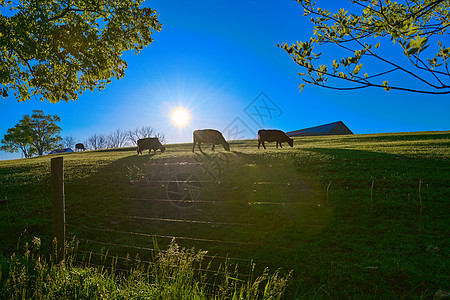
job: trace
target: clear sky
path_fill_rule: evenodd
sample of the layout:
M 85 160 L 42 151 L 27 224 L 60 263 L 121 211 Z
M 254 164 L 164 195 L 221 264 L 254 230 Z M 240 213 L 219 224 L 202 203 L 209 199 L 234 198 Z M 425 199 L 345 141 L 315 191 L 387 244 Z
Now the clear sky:
M 298 74 L 301 70 L 277 44 L 308 40 L 312 32 L 312 26 L 297 2 L 292 0 L 271 1 L 267 0 L 207 0 L 153 0 L 144 4 L 157 10 L 162 27 L 161 31 L 152 35 L 155 41 L 138 55 L 125 53 L 128 66 L 125 77 L 118 81 L 114 80 L 101 92 L 85 92 L 78 101 L 53 104 L 34 100 L 19 103 L 12 99 L 0 99 L 0 138 L 26 114 L 31 114 L 33 109 L 43 110 L 45 114 L 58 114 L 61 118 L 62 136 L 74 136 L 78 142 L 83 142 L 92 134 L 108 134 L 118 128 L 125 130 L 143 126 L 151 126 L 165 134 L 167 143 L 192 142 L 192 130 L 200 128 L 213 128 L 223 131 L 225 138 L 241 137 L 252 138 L 259 128 L 275 128 L 287 131 L 296 130 L 341 120 L 356 134 L 394 132 L 450 130 L 450 96 L 432 96 L 376 89 L 365 89 L 357 91 L 335 91 L 307 85 L 300 94 L 298 86 L 302 83 Z M 170 111 L 177 106 L 185 107 L 190 111 L 192 118 L 187 126 L 180 128 L 170 123 Z M 0 159 L 20 158 L 20 154 L 8 154 L 0 152 Z

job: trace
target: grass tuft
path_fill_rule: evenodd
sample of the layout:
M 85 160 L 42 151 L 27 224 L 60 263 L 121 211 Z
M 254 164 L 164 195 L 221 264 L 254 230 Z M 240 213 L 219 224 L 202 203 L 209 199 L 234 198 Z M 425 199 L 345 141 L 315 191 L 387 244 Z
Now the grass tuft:
M 54 264 L 56 252 L 47 259 L 42 256 L 40 247 L 41 243 L 39 238 L 34 237 L 31 243 L 26 243 L 24 248 L 20 255 L 13 254 L 9 257 L 0 256 L 0 299 L 7 299 L 249 299 L 281 299 L 285 293 L 290 275 L 281 276 L 279 270 L 270 275 L 267 268 L 262 275 L 256 276 L 252 275 L 245 280 L 240 279 L 236 265 L 231 273 L 228 264 L 214 271 L 210 268 L 211 264 L 207 264 L 206 269 L 201 269 L 205 262 L 206 251 L 196 251 L 192 249 L 182 249 L 173 240 L 169 245 L 166 251 L 159 250 L 155 256 L 155 260 L 150 264 L 141 263 L 125 272 L 115 270 L 114 259 L 112 265 L 90 266 L 89 261 L 75 264 L 75 259 L 78 249 L 78 242 L 74 239 L 66 245 L 66 261 Z

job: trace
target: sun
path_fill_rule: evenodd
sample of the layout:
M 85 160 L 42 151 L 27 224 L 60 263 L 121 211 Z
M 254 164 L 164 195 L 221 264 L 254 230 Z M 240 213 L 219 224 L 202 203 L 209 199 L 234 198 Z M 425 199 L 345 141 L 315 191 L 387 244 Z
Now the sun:
M 170 115 L 170 119 L 173 125 L 174 125 L 181 128 L 187 126 L 191 118 L 190 111 L 183 107 L 177 107 L 172 110 Z

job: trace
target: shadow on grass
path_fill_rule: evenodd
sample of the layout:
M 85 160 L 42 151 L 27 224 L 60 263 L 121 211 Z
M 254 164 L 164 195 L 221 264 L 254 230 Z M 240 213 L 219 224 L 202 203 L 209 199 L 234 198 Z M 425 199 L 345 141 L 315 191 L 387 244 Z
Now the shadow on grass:
M 154 235 L 159 245 L 168 245 L 173 236 L 182 247 L 193 247 L 207 251 L 214 256 L 248 259 L 241 264 L 250 267 L 252 259 L 263 262 L 261 266 L 269 264 L 275 267 L 290 267 L 296 250 L 319 234 L 332 220 L 333 209 L 326 207 L 325 190 L 317 184 L 317 179 L 299 175 L 292 159 L 273 159 L 262 154 L 248 154 L 240 151 L 228 152 L 223 151 L 196 153 L 179 152 L 175 155 L 169 151 L 163 154 L 123 157 L 100 169 L 94 175 L 66 186 L 66 197 L 68 232 L 84 240 L 90 240 L 90 248 L 97 241 L 100 247 L 106 244 L 122 244 L 134 247 L 152 248 Z M 117 248 L 117 253 L 124 257 L 128 252 L 133 258 L 137 253 L 142 258 L 142 252 L 132 248 L 121 249 Z
M 67 233 L 76 235 L 82 241 L 81 248 L 95 253 L 91 258 L 104 259 L 102 248 L 110 250 L 109 257 L 117 255 L 122 266 L 131 265 L 138 254 L 140 260 L 151 259 L 153 239 L 161 246 L 168 245 L 173 236 L 181 246 L 207 250 L 212 256 L 254 260 L 241 260 L 240 267 L 251 267 L 254 261 L 259 266 L 282 267 L 295 270 L 295 277 L 301 279 L 297 288 L 332 293 L 339 298 L 349 296 L 345 286 L 354 288 L 350 295 L 375 294 L 384 298 L 417 294 L 440 285 L 445 286 L 443 257 L 440 252 L 448 245 L 447 222 L 448 209 L 443 207 L 448 195 L 448 184 L 431 181 L 448 171 L 444 161 L 417 159 L 399 155 L 352 149 L 317 148 L 269 149 L 256 152 L 248 147 L 230 152 L 219 151 L 191 154 L 190 144 L 170 148 L 164 154 L 136 155 L 134 150 L 107 152 L 119 156 L 98 167 L 96 171 L 82 177 L 75 176 L 76 172 L 86 172 L 96 159 L 103 159 L 103 152 L 82 164 L 78 160 L 69 164 L 66 191 Z M 429 205 L 420 213 L 418 191 L 418 179 L 424 179 L 420 198 Z M 421 221 L 424 228 L 439 235 L 419 235 Z

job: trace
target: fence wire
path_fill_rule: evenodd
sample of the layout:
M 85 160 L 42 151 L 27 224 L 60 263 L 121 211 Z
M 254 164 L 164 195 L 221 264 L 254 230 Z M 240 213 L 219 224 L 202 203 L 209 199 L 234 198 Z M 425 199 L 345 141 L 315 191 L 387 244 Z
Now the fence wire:
M 248 266 L 255 262 L 259 264 L 270 264 L 275 260 L 262 256 L 249 257 L 249 253 L 256 253 L 270 243 L 272 257 L 293 255 L 319 234 L 329 234 L 332 229 L 333 239 L 349 239 L 363 241 L 371 250 L 360 251 L 348 245 L 339 245 L 348 255 L 423 257 L 423 269 L 426 269 L 429 260 L 435 257 L 449 259 L 448 250 L 437 247 L 436 243 L 447 245 L 450 232 L 433 225 L 432 218 L 445 218 L 450 211 L 450 205 L 441 199 L 450 199 L 449 179 L 436 178 L 392 180 L 388 179 L 372 180 L 324 179 L 308 185 L 305 181 L 272 181 L 268 180 L 239 182 L 218 178 L 201 179 L 197 178 L 187 180 L 178 178 L 161 180 L 149 177 L 137 180 L 86 180 L 80 184 L 69 182 L 66 191 L 66 226 L 69 237 L 74 236 L 84 244 L 84 250 L 78 249 L 81 256 L 97 256 L 100 260 L 89 260 L 88 264 L 102 266 L 99 262 L 108 256 L 101 249 L 112 249 L 110 256 L 118 261 L 151 264 L 151 256 L 164 249 L 157 248 L 151 241 L 165 240 L 166 244 L 173 240 L 183 245 L 199 245 L 210 252 L 204 257 L 224 261 L 236 261 Z M 0 208 L 1 218 L 6 225 L 3 234 L 13 236 L 45 232 L 44 237 L 51 231 L 51 202 L 48 190 L 39 189 L 33 192 L 21 187 L 20 182 L 8 182 L 7 187 L 0 189 Z M 381 249 L 377 242 L 384 234 L 405 237 L 412 243 L 408 247 L 400 243 L 394 248 Z M 128 192 L 146 185 L 150 185 L 148 194 L 126 196 Z M 107 188 L 112 185 L 125 186 L 120 195 L 110 195 Z M 297 245 L 289 240 L 290 234 L 298 238 L 302 234 L 308 236 Z M 179 188 L 178 194 L 182 199 L 172 198 L 167 190 L 171 187 Z M 141 259 L 127 257 L 127 253 L 146 253 Z M 90 191 L 101 190 L 103 195 L 84 193 L 83 189 Z M 326 217 L 326 223 L 313 218 L 314 214 Z M 400 203 L 393 203 L 390 199 L 402 195 Z M 322 254 L 323 249 L 309 252 L 311 256 Z M 123 271 L 129 270 L 119 263 L 114 268 Z M 388 233 L 384 231 L 388 222 L 393 222 Z M 345 214 L 351 215 L 353 221 L 346 220 Z M 360 159 L 345 159 L 342 161 L 360 161 Z M 339 221 L 334 218 L 335 213 L 340 215 Z M 197 237 L 182 233 L 197 233 Z M 280 164 L 276 166 L 287 167 L 291 165 Z M 277 239 L 278 232 L 285 235 Z M 197 166 L 201 164 L 193 163 L 188 165 Z M 226 254 L 220 251 L 226 247 Z M 370 269 L 378 266 L 365 266 Z M 406 228 L 404 224 L 412 224 Z

